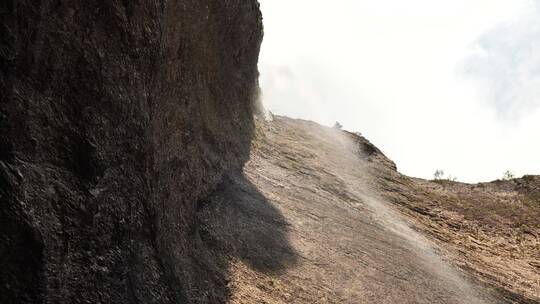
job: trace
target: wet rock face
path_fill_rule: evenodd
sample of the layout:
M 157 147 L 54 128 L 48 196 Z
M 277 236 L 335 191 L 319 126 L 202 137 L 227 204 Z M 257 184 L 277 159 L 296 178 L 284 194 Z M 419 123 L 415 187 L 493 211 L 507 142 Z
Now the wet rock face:
M 240 169 L 248 157 L 253 128 L 253 98 L 257 90 L 257 58 L 262 35 L 261 17 L 256 0 L 96 1 L 6 1 L 0 2 L 0 270 L 0 303 L 158 303 L 221 302 L 226 296 L 225 281 L 206 256 L 205 244 L 200 239 L 196 214 L 197 202 L 209 194 L 227 173 Z

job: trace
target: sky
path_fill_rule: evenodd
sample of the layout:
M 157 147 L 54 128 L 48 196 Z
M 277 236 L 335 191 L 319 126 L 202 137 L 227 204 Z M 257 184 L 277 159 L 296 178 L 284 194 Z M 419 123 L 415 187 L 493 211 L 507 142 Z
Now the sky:
M 338 121 L 348 130 L 362 133 L 396 163 L 400 172 L 414 177 L 431 178 L 436 169 L 441 169 L 463 182 L 483 182 L 501 178 L 507 169 L 517 176 L 540 173 L 540 0 L 374 0 L 260 0 L 265 32 L 259 63 L 263 101 L 266 108 L 276 114 L 312 120 L 330 126 Z

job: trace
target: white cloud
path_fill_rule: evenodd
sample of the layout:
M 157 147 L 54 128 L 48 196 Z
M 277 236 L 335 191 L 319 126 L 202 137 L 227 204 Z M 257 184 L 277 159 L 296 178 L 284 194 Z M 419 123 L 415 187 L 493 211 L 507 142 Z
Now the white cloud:
M 402 172 L 413 176 L 428 177 L 439 167 L 466 181 L 488 180 L 500 177 L 505 169 L 511 169 L 518 174 L 540 173 L 540 144 L 533 140 L 540 130 L 540 116 L 531 108 L 529 114 L 509 123 L 499 118 L 500 114 L 486 96 L 487 86 L 480 86 L 477 81 L 464 81 L 463 63 L 477 62 L 469 70 L 469 75 L 487 85 L 489 72 L 482 68 L 482 60 L 471 59 L 471 46 L 502 23 L 511 21 L 527 9 L 528 1 L 486 0 L 415 0 L 407 1 L 393 0 L 371 1 L 348 0 L 334 1 L 310 0 L 260 0 L 266 28 L 260 64 L 264 104 L 278 114 L 312 119 L 328 125 L 338 120 L 348 129 L 360 131 L 381 148 L 397 163 Z M 529 95 L 537 94 L 529 80 L 523 80 L 521 86 L 530 85 Z
M 517 19 L 500 25 L 482 35 L 475 43 L 473 47 L 473 53 L 467 60 L 464 67 L 469 75 L 480 81 L 485 91 L 486 98 L 496 109 L 502 119 L 517 119 L 540 106 L 540 22 L 540 1 L 531 1 L 529 9 L 526 14 Z

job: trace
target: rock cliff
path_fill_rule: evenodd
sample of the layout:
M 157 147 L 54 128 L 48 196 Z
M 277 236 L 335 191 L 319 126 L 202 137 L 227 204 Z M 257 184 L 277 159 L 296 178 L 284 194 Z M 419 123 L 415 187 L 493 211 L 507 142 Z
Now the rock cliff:
M 205 244 L 200 240 L 196 212 L 198 202 L 212 192 L 225 175 L 240 169 L 249 156 L 249 146 L 253 133 L 253 100 L 257 92 L 257 63 L 262 34 L 261 14 L 256 0 L 88 1 L 23 1 L 7 0 L 0 3 L 0 270 L 0 303 L 188 303 L 223 302 L 227 295 L 224 279 L 207 256 Z

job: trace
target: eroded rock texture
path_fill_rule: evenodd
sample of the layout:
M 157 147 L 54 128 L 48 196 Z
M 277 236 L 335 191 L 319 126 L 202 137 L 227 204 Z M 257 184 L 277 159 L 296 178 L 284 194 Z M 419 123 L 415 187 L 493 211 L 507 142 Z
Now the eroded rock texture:
M 227 173 L 239 169 L 248 157 L 253 128 L 252 107 L 257 88 L 257 58 L 262 35 L 261 17 L 256 0 L 66 1 L 49 0 L 31 1 L 4 0 L 0 5 L 0 303 L 189 303 L 222 302 L 227 295 L 224 279 L 212 264 L 198 235 L 197 202 L 211 192 Z

